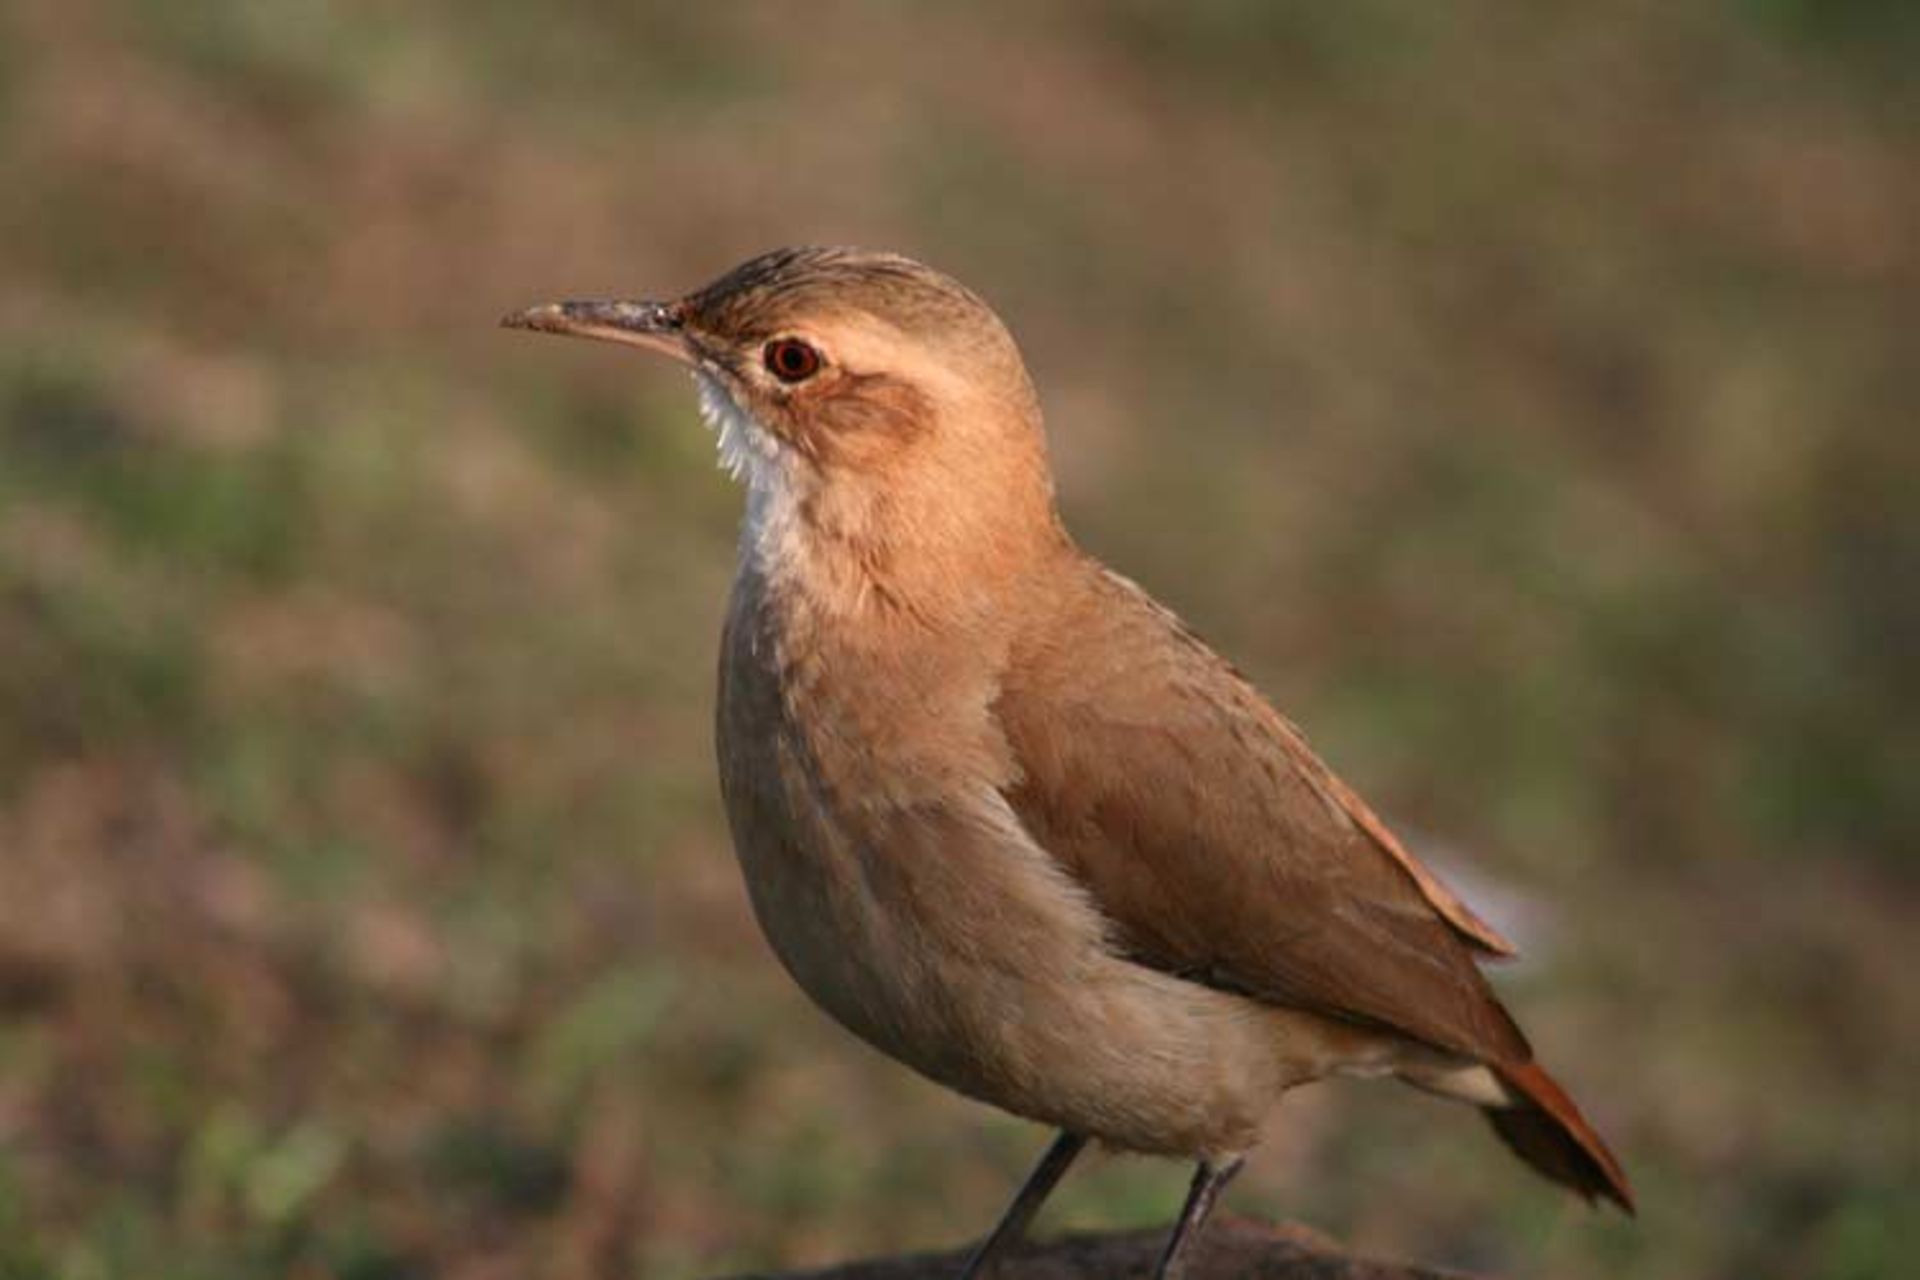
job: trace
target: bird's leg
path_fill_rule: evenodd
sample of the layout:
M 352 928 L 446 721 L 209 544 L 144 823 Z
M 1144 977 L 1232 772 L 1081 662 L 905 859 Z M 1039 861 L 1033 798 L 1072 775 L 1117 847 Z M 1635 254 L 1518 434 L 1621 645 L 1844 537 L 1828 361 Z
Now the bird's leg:
M 995 1257 L 1007 1245 L 1022 1238 L 1043 1203 L 1085 1145 L 1086 1137 L 1063 1130 L 1053 1141 L 1018 1192 L 991 1233 L 969 1260 L 960 1280 L 981 1280 L 992 1275 Z
M 1202 1160 L 1198 1166 L 1184 1206 L 1154 1273 L 1154 1280 L 1182 1280 L 1190 1244 L 1211 1212 L 1220 1193 L 1242 1166 L 1243 1159 L 1237 1156 L 1224 1161 Z

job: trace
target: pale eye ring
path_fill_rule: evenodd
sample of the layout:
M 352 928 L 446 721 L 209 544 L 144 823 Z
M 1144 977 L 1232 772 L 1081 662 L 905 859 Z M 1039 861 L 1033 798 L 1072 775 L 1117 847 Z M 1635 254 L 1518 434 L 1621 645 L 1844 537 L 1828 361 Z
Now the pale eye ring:
M 763 360 L 766 368 L 778 379 L 789 384 L 804 381 L 818 372 L 822 364 L 822 358 L 818 350 L 803 340 L 789 337 L 772 340 L 763 348 Z

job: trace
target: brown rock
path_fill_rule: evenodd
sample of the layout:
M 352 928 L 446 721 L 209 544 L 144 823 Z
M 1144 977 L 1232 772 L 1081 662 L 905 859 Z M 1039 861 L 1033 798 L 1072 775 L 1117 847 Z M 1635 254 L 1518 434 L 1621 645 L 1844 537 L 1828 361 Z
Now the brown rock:
M 1461 1273 L 1353 1257 L 1322 1235 L 1294 1224 L 1272 1225 L 1241 1219 L 1220 1219 L 1194 1244 L 1189 1280 L 1467 1280 Z M 999 1272 L 1003 1280 L 1146 1280 L 1166 1241 L 1164 1228 L 1139 1231 L 1074 1235 L 1025 1245 L 1008 1253 Z M 757 1274 L 733 1280 L 958 1280 L 970 1250 L 855 1261 L 819 1271 Z

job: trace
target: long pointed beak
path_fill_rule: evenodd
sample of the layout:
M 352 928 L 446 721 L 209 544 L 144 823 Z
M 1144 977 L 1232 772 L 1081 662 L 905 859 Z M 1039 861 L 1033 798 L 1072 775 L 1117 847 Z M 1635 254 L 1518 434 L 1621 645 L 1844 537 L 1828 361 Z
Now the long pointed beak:
M 502 326 L 620 343 L 656 351 L 687 363 L 693 356 L 684 334 L 680 310 L 676 305 L 662 302 L 605 300 L 601 301 L 566 301 L 539 305 L 505 315 L 500 322 Z

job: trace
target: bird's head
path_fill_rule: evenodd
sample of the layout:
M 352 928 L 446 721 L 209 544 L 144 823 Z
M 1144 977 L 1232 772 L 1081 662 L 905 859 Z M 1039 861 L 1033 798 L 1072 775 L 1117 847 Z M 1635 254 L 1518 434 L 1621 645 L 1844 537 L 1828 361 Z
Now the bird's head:
M 1003 323 L 979 297 L 945 274 L 898 255 L 843 248 L 789 248 L 755 257 L 694 292 L 671 301 L 568 301 L 533 307 L 504 317 L 505 326 L 618 342 L 662 353 L 691 367 L 699 385 L 703 410 L 720 432 L 724 461 L 754 485 L 827 490 L 921 487 L 927 482 L 980 480 L 1013 467 L 1050 494 L 1036 401 L 1018 350 Z

